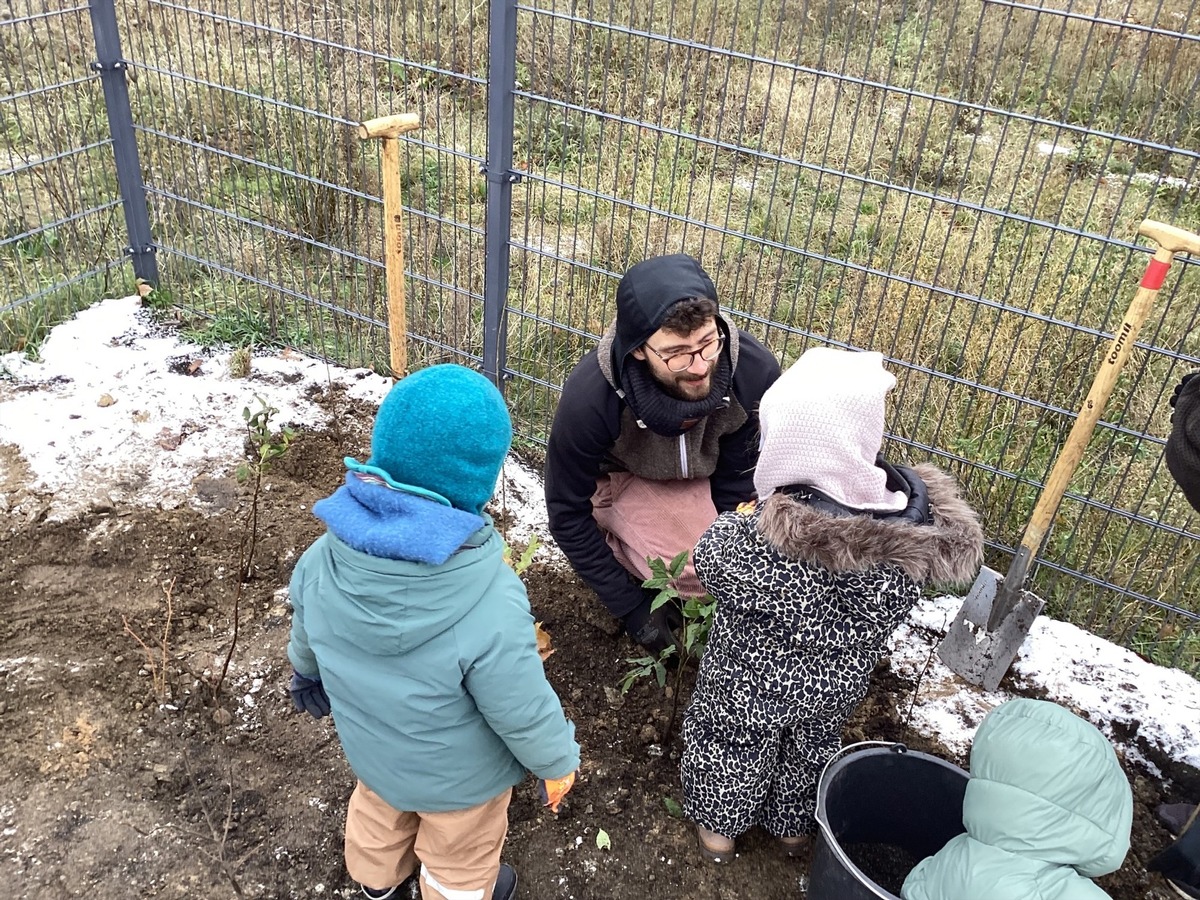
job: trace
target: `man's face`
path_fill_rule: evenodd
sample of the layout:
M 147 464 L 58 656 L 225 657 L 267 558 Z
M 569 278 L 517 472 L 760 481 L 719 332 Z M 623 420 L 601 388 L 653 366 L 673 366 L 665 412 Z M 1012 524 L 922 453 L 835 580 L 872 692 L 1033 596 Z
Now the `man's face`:
M 697 329 L 686 335 L 660 329 L 650 336 L 643 346 L 631 352 L 635 358 L 646 361 L 652 375 L 667 393 L 679 399 L 689 401 L 702 400 L 708 396 L 712 387 L 712 376 L 718 362 L 721 336 L 714 319 L 710 318 Z M 685 363 L 684 354 L 692 354 L 687 366 L 680 371 L 671 371 Z M 715 354 L 712 359 L 704 360 L 700 351 L 705 355 Z

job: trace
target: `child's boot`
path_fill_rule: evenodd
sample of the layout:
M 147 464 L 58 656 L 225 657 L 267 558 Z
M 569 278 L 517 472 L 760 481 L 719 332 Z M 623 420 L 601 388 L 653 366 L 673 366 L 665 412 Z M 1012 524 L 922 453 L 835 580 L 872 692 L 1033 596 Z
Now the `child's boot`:
M 733 856 L 735 844 L 734 839 L 709 830 L 697 824 L 697 836 L 701 856 L 708 861 L 720 864 L 728 861 Z
M 492 894 L 492 900 L 511 900 L 515 895 L 518 880 L 515 871 L 511 866 L 501 863 Z
M 804 858 L 808 855 L 811 843 L 810 837 L 806 835 L 788 836 L 778 838 L 778 844 L 783 854 L 789 858 L 798 859 Z
M 420 897 L 419 874 L 415 872 L 399 885 L 382 889 L 375 889 L 360 885 L 362 894 L 370 900 L 416 900 Z

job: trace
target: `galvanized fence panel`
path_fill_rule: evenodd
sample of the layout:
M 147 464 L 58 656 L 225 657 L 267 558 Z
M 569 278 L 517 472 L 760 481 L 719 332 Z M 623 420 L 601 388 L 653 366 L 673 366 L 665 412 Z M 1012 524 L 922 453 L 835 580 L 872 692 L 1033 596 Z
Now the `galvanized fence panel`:
M 1137 287 L 1148 249 L 1136 244 L 1136 226 L 1146 216 L 1200 228 L 1200 121 L 1194 101 L 1200 76 L 1200 31 L 1195 6 L 1044 4 L 965 0 L 947 4 L 878 1 L 865 4 L 755 0 L 654 4 L 519 0 L 516 149 L 528 172 L 516 201 L 509 344 L 512 398 L 532 438 L 544 438 L 557 385 L 612 317 L 615 280 L 628 265 L 652 254 L 685 250 L 702 259 L 733 317 L 776 350 L 785 365 L 814 343 L 882 351 L 900 380 L 890 402 L 890 452 L 908 460 L 930 459 L 958 473 L 985 520 L 992 564 L 1005 568 L 1112 332 Z M 1172 387 L 1195 364 L 1195 264 L 1176 266 L 1066 498 L 1034 580 L 1051 609 L 1165 662 L 1200 664 L 1195 520 L 1161 464 Z
M 47 3 L 17 0 L 0 19 L 0 320 L 0 351 L 20 350 L 37 344 L 51 323 L 104 295 L 132 290 L 132 278 L 116 265 L 124 261 L 125 231 L 110 132 L 87 3 L 57 0 Z
M 420 115 L 423 128 L 402 138 L 402 189 L 408 239 L 405 253 L 411 368 L 446 360 L 471 363 L 482 358 L 484 192 L 477 174 L 485 153 L 486 11 L 464 0 L 435 4 L 398 4 L 361 0 L 344 3 L 258 2 L 251 0 L 131 0 L 122 5 L 131 62 L 138 78 L 134 107 L 164 286 L 173 301 L 200 317 L 191 327 L 200 339 L 285 343 L 345 362 L 388 371 L 379 143 L 359 141 L 356 124 L 367 119 L 409 111 Z

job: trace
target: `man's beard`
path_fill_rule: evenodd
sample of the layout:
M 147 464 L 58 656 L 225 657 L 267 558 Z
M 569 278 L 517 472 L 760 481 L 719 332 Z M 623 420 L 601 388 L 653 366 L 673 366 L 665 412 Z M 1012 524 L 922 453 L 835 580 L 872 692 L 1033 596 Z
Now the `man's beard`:
M 652 368 L 651 373 L 655 380 L 667 394 L 677 399 L 685 401 L 696 401 L 706 399 L 712 390 L 712 375 L 715 364 L 715 359 L 705 375 L 698 379 L 690 372 L 678 373 L 660 373 Z

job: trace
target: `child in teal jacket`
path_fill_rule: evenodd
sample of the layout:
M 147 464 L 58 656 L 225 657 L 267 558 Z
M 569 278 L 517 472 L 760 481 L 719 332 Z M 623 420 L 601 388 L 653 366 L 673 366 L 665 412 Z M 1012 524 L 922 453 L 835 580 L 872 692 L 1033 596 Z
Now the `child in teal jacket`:
M 398 885 L 418 873 L 423 897 L 508 898 L 515 889 L 515 872 L 499 863 L 512 787 L 530 771 L 541 780 L 571 779 L 580 761 L 572 727 L 545 676 L 524 585 L 503 559 L 503 541 L 482 509 L 491 496 L 511 441 L 511 423 L 501 395 L 487 379 L 459 365 L 439 365 L 411 374 L 395 385 L 379 409 L 367 464 L 348 459 L 345 485 L 313 508 L 329 529 L 300 558 L 289 585 L 294 617 L 288 653 L 296 672 L 291 689 L 297 707 L 318 716 L 331 711 L 347 760 L 359 780 L 346 815 L 346 867 L 369 898 L 393 897 Z

